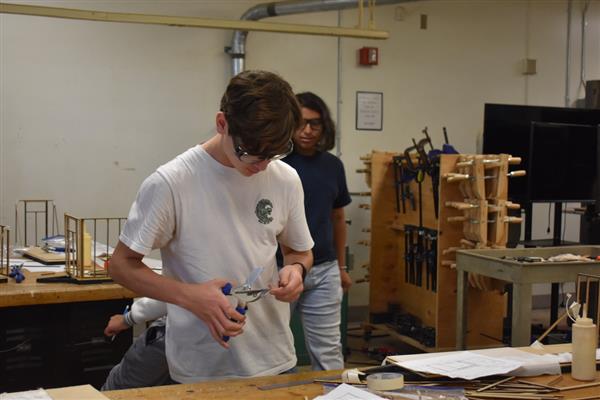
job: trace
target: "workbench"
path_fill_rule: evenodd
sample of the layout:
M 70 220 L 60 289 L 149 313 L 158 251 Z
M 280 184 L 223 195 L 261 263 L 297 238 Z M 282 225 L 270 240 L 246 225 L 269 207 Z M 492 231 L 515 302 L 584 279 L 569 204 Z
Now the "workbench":
M 126 305 L 131 304 L 134 293 L 114 283 L 80 285 L 68 283 L 37 283 L 36 278 L 46 274 L 41 272 L 34 273 L 24 270 L 26 279 L 18 284 L 12 279 L 0 284 L 0 352 L 0 392 L 26 390 L 36 387 L 52 388 L 77 385 L 89 383 L 99 388 L 112 367 L 119 362 L 132 342 L 132 330 L 122 332 L 113 342 L 104 337 L 103 331 L 111 315 L 122 313 Z
M 187 384 L 102 392 L 108 399 L 115 400 L 193 400 L 200 399 L 222 400 L 229 399 L 264 400 L 311 399 L 323 393 L 323 384 L 310 382 L 315 378 L 321 378 L 339 376 L 342 371 L 313 371 L 301 373 L 243 379 L 226 380 Z M 574 399 L 596 395 L 600 397 L 600 386 L 596 386 L 561 392 L 565 400 Z M 568 373 L 563 375 L 563 379 L 555 385 L 562 387 L 580 385 L 586 383 L 573 380 Z M 522 378 L 526 380 L 545 384 L 555 379 L 557 376 L 545 376 Z M 303 384 L 265 390 L 258 389 L 268 385 L 279 384 L 292 384 L 297 381 L 302 382 Z M 556 352 L 569 351 L 570 346 L 560 345 L 556 346 L 546 346 L 549 352 Z M 595 382 L 600 382 L 600 373 L 599 371 Z
M 500 257 L 529 257 L 533 256 L 546 258 L 557 255 L 567 253 L 597 257 L 600 253 L 600 246 L 570 246 L 566 247 L 503 249 L 458 250 L 456 254 L 457 287 L 456 304 L 456 349 L 465 349 L 465 338 L 468 330 L 467 321 L 467 305 L 466 296 L 468 283 L 467 276 L 469 272 L 498 279 L 512 283 L 512 315 L 511 346 L 515 347 L 530 345 L 531 338 L 532 284 L 537 283 L 553 283 L 576 282 L 578 273 L 600 275 L 600 262 L 596 261 L 582 262 L 521 262 Z M 477 318 L 486 318 L 481 315 Z

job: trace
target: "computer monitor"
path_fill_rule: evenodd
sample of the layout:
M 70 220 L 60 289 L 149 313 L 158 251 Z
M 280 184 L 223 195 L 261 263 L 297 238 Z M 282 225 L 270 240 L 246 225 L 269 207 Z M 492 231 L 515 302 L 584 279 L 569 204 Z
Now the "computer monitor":
M 579 202 L 594 201 L 596 197 L 598 170 L 599 138 L 600 130 L 599 126 L 573 124 L 532 122 L 530 127 L 528 169 L 528 188 L 527 197 L 530 202 Z
M 522 162 L 517 168 L 529 170 L 529 141 L 532 122 L 559 123 L 566 124 L 589 125 L 597 126 L 600 122 L 600 109 L 582 109 L 555 107 L 497 104 L 485 103 L 484 115 L 483 154 L 496 154 L 505 153 L 522 158 Z M 529 194 L 529 176 L 511 179 L 509 186 L 509 198 L 517 202 L 526 202 Z

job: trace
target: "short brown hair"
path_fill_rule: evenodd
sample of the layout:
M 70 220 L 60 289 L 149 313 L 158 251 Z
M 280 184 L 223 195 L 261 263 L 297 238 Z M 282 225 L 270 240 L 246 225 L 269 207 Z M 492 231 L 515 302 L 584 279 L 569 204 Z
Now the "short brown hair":
M 221 100 L 220 109 L 224 114 L 228 124 L 229 134 L 233 137 L 239 138 L 245 151 L 251 154 L 277 153 L 280 149 L 285 149 L 293 133 L 300 129 L 302 121 L 302 116 L 299 105 L 289 83 L 279 76 L 271 72 L 256 70 L 242 72 L 231 79 Z

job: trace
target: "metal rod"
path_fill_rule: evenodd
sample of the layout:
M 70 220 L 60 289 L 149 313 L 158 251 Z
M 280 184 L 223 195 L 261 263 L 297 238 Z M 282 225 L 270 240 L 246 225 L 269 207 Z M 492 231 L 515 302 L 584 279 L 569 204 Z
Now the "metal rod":
M 24 223 L 24 246 L 26 246 L 28 245 L 27 240 L 27 204 L 28 204 L 25 200 L 24 203 L 24 215 L 23 213 Z
M 48 237 L 48 232 L 49 220 L 48 222 L 49 214 L 49 201 L 51 200 L 47 200 L 44 202 L 45 206 L 45 237 Z M 36 245 L 37 243 L 37 235 L 36 237 Z
M 565 107 L 569 107 L 570 101 L 570 81 L 571 51 L 571 24 L 572 4 L 572 0 L 567 0 L 567 16 L 566 49 L 566 61 L 565 84 Z
M 34 234 L 35 246 L 38 246 L 38 239 L 39 235 L 38 230 L 38 216 L 39 212 L 37 211 L 35 211 L 33 212 L 34 216 Z
M 590 279 L 588 276 L 586 279 L 586 302 L 585 300 L 586 309 L 589 310 L 590 289 Z M 587 315 L 584 315 L 584 317 L 587 317 Z

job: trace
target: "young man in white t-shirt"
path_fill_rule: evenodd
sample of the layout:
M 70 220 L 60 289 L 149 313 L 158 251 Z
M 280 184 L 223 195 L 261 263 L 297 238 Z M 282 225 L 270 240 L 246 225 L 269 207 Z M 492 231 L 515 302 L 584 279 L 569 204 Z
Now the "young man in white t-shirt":
M 291 136 L 301 125 L 302 118 L 299 106 L 289 84 L 277 75 L 262 71 L 246 71 L 232 78 L 222 99 L 220 110 L 216 115 L 216 134 L 203 144 L 195 146 L 159 168 L 142 184 L 111 260 L 110 273 L 114 280 L 138 294 L 167 302 L 166 354 L 171 377 L 175 382 L 188 383 L 205 380 L 278 374 L 293 368 L 296 360 L 289 320 L 289 303 L 297 299 L 303 289 L 303 279 L 312 264 L 312 242 L 305 218 L 302 185 L 295 170 L 279 160 L 292 150 Z M 250 304 L 246 316 L 235 311 L 236 302 L 224 295 L 221 290 L 226 283 L 240 284 L 259 266 L 265 269 L 254 285 L 258 288 L 273 285 L 270 295 Z M 153 249 L 160 249 L 163 265 L 163 276 L 156 274 L 140 260 Z M 284 267 L 278 272 L 275 257 L 278 241 L 284 250 Z

